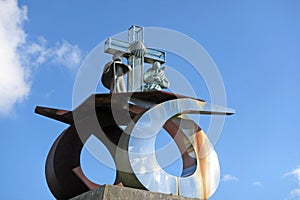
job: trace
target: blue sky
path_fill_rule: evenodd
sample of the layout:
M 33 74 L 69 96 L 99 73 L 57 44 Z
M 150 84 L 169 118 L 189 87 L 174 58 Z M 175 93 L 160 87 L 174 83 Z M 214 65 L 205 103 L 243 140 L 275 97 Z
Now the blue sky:
M 183 33 L 194 39 L 206 49 L 218 67 L 223 79 L 227 95 L 227 105 L 235 109 L 236 114 L 227 118 L 222 134 L 215 147 L 218 155 L 221 168 L 221 181 L 218 189 L 211 199 L 279 199 L 300 199 L 300 120 L 299 116 L 300 86 L 300 2 L 296 0 L 286 0 L 218 1 L 214 0 L 208 1 L 197 0 L 185 1 L 157 0 L 145 2 L 132 0 L 120 1 L 55 1 L 0 1 L 0 131 L 2 142 L 0 149 L 1 160 L 0 183 L 0 192 L 3 199 L 53 199 L 45 180 L 44 167 L 47 154 L 52 144 L 59 134 L 65 129 L 67 125 L 33 114 L 34 106 L 39 105 L 68 109 L 72 109 L 72 90 L 77 71 L 82 61 L 94 47 L 107 38 L 127 29 L 133 24 L 149 27 L 160 27 L 172 29 Z

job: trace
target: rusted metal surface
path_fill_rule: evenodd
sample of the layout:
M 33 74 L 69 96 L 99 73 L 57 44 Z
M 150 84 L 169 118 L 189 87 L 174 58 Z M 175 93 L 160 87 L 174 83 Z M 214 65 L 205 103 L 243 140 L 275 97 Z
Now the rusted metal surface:
M 140 107 L 149 107 L 155 104 L 161 103 L 169 100 L 176 99 L 186 98 L 198 100 L 200 102 L 206 102 L 203 100 L 197 99 L 185 96 L 163 91 L 151 91 L 149 92 L 121 93 L 111 94 L 93 94 L 89 97 L 80 105 L 73 111 L 77 112 L 81 112 L 88 116 L 90 112 L 99 111 L 110 110 L 112 106 L 120 108 L 120 112 L 124 111 L 129 111 L 136 114 L 144 110 L 140 110 Z M 36 113 L 68 124 L 73 124 L 73 118 L 72 111 L 36 106 L 35 111 Z M 234 113 L 233 110 L 222 107 L 218 107 L 210 105 L 207 110 L 202 110 L 200 114 L 217 114 L 230 115 Z M 148 101 L 149 106 L 145 106 L 141 105 L 139 106 L 132 104 L 136 102 L 144 102 L 145 105 Z M 127 107 L 123 105 L 127 103 Z M 220 110 L 217 109 L 220 108 Z
M 225 115 L 232 114 L 232 110 L 222 108 L 204 107 L 208 104 L 204 101 L 184 96 L 162 91 L 153 91 L 149 92 L 122 93 L 110 94 L 93 94 L 75 109 L 71 111 L 36 106 L 35 112 L 44 116 L 66 123 L 71 125 L 57 139 L 53 145 L 48 155 L 46 165 L 46 177 L 48 185 L 55 198 L 60 199 L 68 199 L 99 186 L 87 178 L 82 171 L 80 165 L 80 154 L 84 144 L 92 133 L 88 132 L 83 135 L 78 135 L 73 118 L 74 112 L 79 113 L 81 117 L 77 123 L 90 127 L 90 117 L 95 111 L 98 122 L 102 130 L 94 134 L 108 149 L 115 162 L 120 163 L 116 157 L 117 153 L 116 147 L 121 147 L 128 152 L 126 145 L 129 141 L 129 136 L 120 129 L 121 125 L 127 126 L 132 119 L 136 122 L 148 111 L 161 104 L 172 101 L 168 106 L 162 109 L 178 109 L 178 99 L 187 102 L 185 106 L 189 106 L 189 101 L 194 102 L 198 109 L 192 109 L 184 110 L 163 123 L 160 127 L 165 129 L 175 141 L 182 156 L 183 164 L 183 169 L 195 168 L 188 173 L 174 179 L 176 194 L 183 194 L 189 196 L 188 193 L 205 198 L 209 197 L 214 190 L 218 182 L 217 178 L 212 176 L 211 171 L 218 172 L 218 164 L 216 169 L 212 169 L 216 164 L 216 155 L 214 151 L 211 155 L 208 151 L 211 147 L 206 138 L 205 135 L 197 125 L 186 117 L 181 117 L 180 114 L 191 113 L 213 114 L 216 113 Z M 128 186 L 156 191 L 154 189 L 162 187 L 158 185 L 152 188 L 142 184 L 134 178 L 136 174 L 121 172 L 123 168 L 119 166 L 115 182 L 115 184 Z M 191 183 L 199 185 L 199 191 L 193 191 L 189 188 L 184 187 L 188 177 L 193 177 Z M 194 135 L 194 140 L 189 142 L 186 130 L 189 126 Z M 117 122 L 113 112 L 113 109 L 118 113 Z M 196 157 L 189 156 L 191 151 L 195 152 Z M 127 127 L 127 133 L 130 133 L 133 127 Z M 208 155 L 203 155 L 204 151 Z M 147 129 L 144 134 L 147 135 Z M 196 176 L 195 173 L 201 174 Z
M 82 149 L 85 142 L 79 137 L 75 127 L 72 125 L 64 131 L 57 139 L 51 148 L 47 158 L 46 165 L 46 179 L 49 187 L 55 198 L 60 199 L 68 199 L 94 188 L 99 186 L 88 179 L 82 172 L 80 165 L 80 154 Z M 107 127 L 104 129 L 107 134 L 110 140 L 117 144 L 121 133 L 118 127 Z M 117 176 L 114 184 L 119 184 L 120 182 Z M 85 137 L 88 138 L 89 136 Z
M 35 109 L 35 113 L 48 117 L 67 124 L 71 124 L 73 123 L 73 119 L 72 112 L 70 111 L 58 109 L 53 108 L 49 108 L 40 106 L 37 106 Z
M 80 194 L 89 190 L 89 189 L 84 183 L 72 170 L 80 166 L 80 154 L 83 144 L 77 134 L 74 126 L 71 126 L 63 132 L 57 139 L 51 148 L 47 158 L 46 165 L 46 179 L 49 187 L 53 195 L 58 199 L 68 199 L 75 196 Z

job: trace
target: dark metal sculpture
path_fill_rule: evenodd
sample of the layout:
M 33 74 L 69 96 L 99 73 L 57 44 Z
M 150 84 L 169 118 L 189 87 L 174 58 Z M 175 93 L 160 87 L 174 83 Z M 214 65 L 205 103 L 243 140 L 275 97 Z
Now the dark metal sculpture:
M 90 133 L 80 138 L 74 125 L 72 111 L 68 111 L 41 107 L 36 107 L 35 112 L 40 114 L 65 123 L 70 124 L 70 127 L 63 132 L 55 142 L 52 147 L 47 158 L 46 167 L 46 176 L 48 185 L 54 196 L 58 199 L 67 199 L 99 186 L 88 180 L 80 170 L 80 155 L 83 145 L 90 135 Z M 183 96 L 161 91 L 154 91 L 152 92 L 122 93 L 114 94 L 114 101 L 111 102 L 112 94 L 98 94 L 90 96 L 83 104 L 77 108 L 83 111 L 89 110 L 91 106 L 95 107 L 99 123 L 104 131 L 104 135 L 108 140 L 117 145 L 123 147 L 128 145 L 128 138 L 121 140 L 126 142 L 119 142 L 123 132 L 114 122 L 113 116 L 111 112 L 111 106 L 119 106 L 120 112 L 126 113 L 128 111 L 132 119 L 137 121 L 147 111 L 152 109 L 129 103 L 128 108 L 124 108 L 119 100 L 126 99 L 135 101 L 139 100 L 141 101 L 146 100 L 158 105 L 165 102 L 170 104 L 171 100 L 174 105 L 180 100 L 188 101 L 187 98 L 203 105 L 204 101 L 193 99 Z M 180 150 L 183 157 L 183 165 L 188 159 L 188 152 L 189 148 L 185 147 L 180 140 L 184 134 L 179 131 L 174 118 L 165 122 L 163 126 L 175 140 Z M 192 109 L 183 112 L 186 113 L 213 114 L 224 114 L 229 115 L 234 112 L 229 109 L 220 109 L 214 110 L 206 102 L 201 110 Z M 126 177 L 134 175 L 126 173 L 122 175 L 126 178 L 121 180 L 118 175 L 115 184 L 117 184 L 121 181 L 127 186 L 134 186 L 140 188 L 142 186 L 137 186 Z M 89 100 L 95 98 L 96 105 L 89 105 Z M 117 152 L 110 150 L 111 155 L 115 158 Z M 82 140 L 84 137 L 86 140 Z
M 135 37 L 127 43 L 110 38 L 106 43 L 105 51 L 115 55 L 113 61 L 108 64 L 102 76 L 102 81 L 106 87 L 112 89 L 110 94 L 93 94 L 75 109 L 71 111 L 36 106 L 35 112 L 50 118 L 66 123 L 70 125 L 57 139 L 51 148 L 46 161 L 46 177 L 48 185 L 56 199 L 68 199 L 99 186 L 88 179 L 81 170 L 80 161 L 80 154 L 84 144 L 93 133 L 107 148 L 116 163 L 117 169 L 117 174 L 114 184 L 166 193 L 171 193 L 191 197 L 196 197 L 205 199 L 212 195 L 218 186 L 220 173 L 217 155 L 205 134 L 197 124 L 185 114 L 206 114 L 229 115 L 234 114 L 233 110 L 223 107 L 211 105 L 202 100 L 162 91 L 142 91 L 143 69 L 143 61 L 156 65 L 165 62 L 165 56 L 164 52 L 146 48 L 142 42 L 142 28 L 134 26 L 129 31 L 135 31 Z M 177 177 L 169 174 L 158 164 L 155 154 L 155 136 L 161 128 L 165 129 L 175 141 L 182 156 L 183 166 L 182 176 Z M 129 92 L 116 88 L 119 76 L 116 76 L 116 63 L 122 70 L 121 76 L 129 72 L 127 88 Z M 147 84 L 160 84 L 165 83 L 164 88 L 169 85 L 165 75 L 160 75 L 163 79 L 147 82 Z M 93 126 L 91 120 L 92 115 L 96 117 L 99 130 L 88 129 Z M 129 60 L 129 65 L 123 64 L 119 56 L 123 56 Z M 158 74 L 148 72 L 147 77 Z M 80 131 L 80 127 L 86 127 L 85 131 Z M 166 150 L 160 153 L 167 153 Z

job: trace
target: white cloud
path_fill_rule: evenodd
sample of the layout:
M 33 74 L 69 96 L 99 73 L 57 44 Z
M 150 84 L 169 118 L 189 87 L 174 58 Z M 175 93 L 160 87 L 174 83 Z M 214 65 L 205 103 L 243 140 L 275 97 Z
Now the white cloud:
M 237 181 L 240 180 L 236 177 L 232 175 L 228 174 L 227 174 L 223 176 L 222 181 L 227 182 L 233 181 Z
M 284 177 L 292 175 L 293 176 L 296 178 L 299 186 L 300 188 L 300 166 L 297 167 L 297 168 L 285 174 L 284 173 Z
M 10 115 L 16 103 L 21 102 L 29 95 L 31 87 L 30 81 L 31 77 L 32 66 L 38 66 L 47 62 L 67 67 L 67 68 L 72 70 L 78 67 L 81 61 L 81 51 L 77 45 L 73 45 L 66 41 L 58 42 L 52 47 L 48 47 L 46 39 L 42 37 L 38 38 L 37 42 L 28 41 L 28 37 L 23 28 L 24 23 L 27 19 L 27 7 L 25 6 L 19 7 L 17 0 L 0 0 L 0 96 L 0 116 L 5 116 Z
M 297 167 L 297 168 L 285 174 L 284 173 L 284 177 L 289 176 L 293 176 L 297 179 L 298 187 L 299 188 L 293 189 L 290 193 L 291 197 L 300 197 L 300 166 Z
M 27 8 L 25 7 L 19 8 L 16 0 L 2 0 L 0 3 L 0 96 L 1 94 L 0 103 L 0 115 L 6 115 L 10 113 L 12 109 L 14 104 L 23 100 L 29 94 L 30 90 L 30 85 L 28 81 L 28 69 L 23 67 L 20 61 L 21 59 L 17 48 L 25 43 L 26 35 L 22 27 L 23 23 L 27 18 Z
M 252 185 L 258 187 L 262 187 L 263 185 L 260 181 L 256 181 L 252 183 Z

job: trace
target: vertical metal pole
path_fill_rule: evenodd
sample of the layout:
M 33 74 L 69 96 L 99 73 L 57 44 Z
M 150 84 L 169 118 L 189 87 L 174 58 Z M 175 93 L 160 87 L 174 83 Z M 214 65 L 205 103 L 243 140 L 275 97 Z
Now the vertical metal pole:
M 138 92 L 142 91 L 143 87 L 143 76 L 144 66 L 143 68 L 144 61 L 144 57 L 140 58 L 133 55 L 128 58 L 128 64 L 132 66 L 132 71 L 128 73 L 127 86 L 127 91 L 130 92 Z M 133 43 L 137 41 L 142 41 L 143 43 L 143 28 L 138 26 L 133 25 L 128 31 L 128 41 L 129 43 Z
M 116 71 L 115 61 L 113 61 L 113 79 L 114 83 L 113 84 L 113 88 L 111 89 L 111 93 L 116 93 L 116 88 L 117 82 L 116 78 L 117 80 Z

